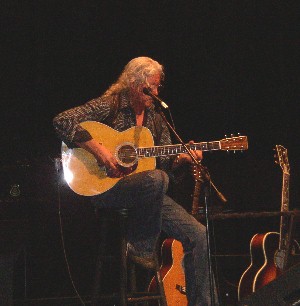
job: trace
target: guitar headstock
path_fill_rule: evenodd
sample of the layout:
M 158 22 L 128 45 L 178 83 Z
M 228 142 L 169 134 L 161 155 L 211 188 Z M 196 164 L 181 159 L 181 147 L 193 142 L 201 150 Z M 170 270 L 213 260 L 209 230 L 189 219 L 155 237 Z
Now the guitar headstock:
M 279 164 L 282 169 L 283 173 L 289 175 L 290 173 L 290 168 L 288 158 L 287 149 L 281 145 L 276 145 L 275 163 Z
M 240 150 L 247 150 L 248 148 L 248 141 L 247 136 L 237 136 L 235 137 L 225 138 L 221 140 L 220 141 L 221 150 L 233 151 Z

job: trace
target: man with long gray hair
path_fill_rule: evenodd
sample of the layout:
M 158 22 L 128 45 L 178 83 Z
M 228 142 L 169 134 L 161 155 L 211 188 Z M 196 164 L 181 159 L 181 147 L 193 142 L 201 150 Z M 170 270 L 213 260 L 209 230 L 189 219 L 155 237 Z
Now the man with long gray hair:
M 88 121 L 96 121 L 109 126 L 118 132 L 122 132 L 134 127 L 143 127 L 151 132 L 156 146 L 171 145 L 171 137 L 167 126 L 160 114 L 155 111 L 152 96 L 145 93 L 145 88 L 154 95 L 158 95 L 164 76 L 163 66 L 153 59 L 146 57 L 139 57 L 131 60 L 125 67 L 118 79 L 103 95 L 84 104 L 65 111 L 57 115 L 53 121 L 55 129 L 60 139 L 69 147 L 81 147 L 93 155 L 100 166 L 104 167 L 108 178 L 112 179 L 117 178 L 116 183 L 95 195 L 91 198 L 94 204 L 104 208 L 130 208 L 134 213 L 130 215 L 128 230 L 128 255 L 130 259 L 144 267 L 149 268 L 154 266 L 153 256 L 157 240 L 161 232 L 181 242 L 184 250 L 183 264 L 186 278 L 186 291 L 189 305 L 211 305 L 210 285 L 205 226 L 200 223 L 181 206 L 166 194 L 168 188 L 169 178 L 168 173 L 183 164 L 193 162 L 189 154 L 178 154 L 174 159 L 174 156 L 162 156 L 157 159 L 156 169 L 137 170 L 134 164 L 127 168 L 121 157 L 111 151 L 106 143 L 99 143 L 82 123 Z M 202 158 L 202 151 L 193 151 L 194 156 L 197 160 Z M 143 141 L 143 139 L 131 139 L 135 142 Z M 130 143 L 127 149 L 131 150 Z

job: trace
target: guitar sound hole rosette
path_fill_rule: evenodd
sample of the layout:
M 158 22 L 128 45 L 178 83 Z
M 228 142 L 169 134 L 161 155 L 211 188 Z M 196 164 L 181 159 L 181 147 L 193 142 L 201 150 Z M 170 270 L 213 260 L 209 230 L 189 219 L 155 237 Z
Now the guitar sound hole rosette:
M 131 167 L 138 162 L 138 157 L 135 146 L 131 143 L 130 142 L 126 142 L 116 147 L 116 149 L 115 156 L 119 164 L 124 167 Z

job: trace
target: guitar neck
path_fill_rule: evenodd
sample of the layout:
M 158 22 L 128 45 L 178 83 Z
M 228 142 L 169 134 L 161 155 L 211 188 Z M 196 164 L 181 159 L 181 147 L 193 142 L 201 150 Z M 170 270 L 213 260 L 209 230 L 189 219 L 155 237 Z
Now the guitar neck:
M 280 233 L 279 246 L 279 250 L 286 250 L 288 249 L 289 241 L 288 236 L 289 238 L 289 232 L 288 228 L 289 222 L 289 217 L 285 215 L 282 215 L 280 219 Z M 281 208 L 281 212 L 287 212 L 289 209 L 289 174 L 284 173 L 283 176 L 282 193 Z
M 192 215 L 194 215 L 198 213 L 199 207 L 199 200 L 201 188 L 201 181 L 196 179 L 195 182 L 194 190 L 193 194 L 192 207 Z
M 284 212 L 288 211 L 289 207 L 289 179 L 290 175 L 284 173 L 283 175 L 282 192 L 281 209 L 282 212 Z
M 176 155 L 187 152 L 184 146 L 180 144 L 175 145 L 156 146 L 150 147 L 143 147 L 137 148 L 137 153 L 139 157 L 159 157 L 163 156 Z M 204 151 L 221 150 L 221 145 L 220 141 L 213 141 L 209 142 L 205 142 L 195 143 L 191 145 L 186 143 L 186 147 L 191 150 L 200 150 Z

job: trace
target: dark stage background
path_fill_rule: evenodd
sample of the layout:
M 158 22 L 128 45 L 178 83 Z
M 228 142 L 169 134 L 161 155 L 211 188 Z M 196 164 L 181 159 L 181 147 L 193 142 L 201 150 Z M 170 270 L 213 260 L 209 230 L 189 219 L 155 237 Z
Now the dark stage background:
M 221 152 L 205 153 L 204 163 L 209 169 L 214 182 L 228 200 L 225 209 L 233 211 L 280 211 L 282 176 L 281 168 L 274 163 L 273 149 L 277 143 L 287 148 L 291 170 L 290 187 L 290 209 L 299 208 L 300 183 L 299 140 L 299 50 L 300 46 L 299 29 L 299 1 L 116 1 L 19 1 L 9 0 L 0 4 L 2 46 L 0 52 L 1 64 L 1 106 L 2 110 L 1 131 L 1 203 L 6 203 L 9 188 L 14 184 L 20 185 L 21 198 L 29 207 L 29 217 L 42 236 L 30 236 L 35 245 L 43 243 L 44 249 L 60 248 L 48 236 L 51 225 L 59 238 L 58 225 L 55 220 L 57 211 L 56 178 L 53 160 L 60 155 L 60 143 L 52 129 L 52 118 L 63 110 L 82 103 L 103 93 L 116 79 L 127 62 L 136 56 L 150 56 L 165 65 L 166 76 L 165 87 L 161 97 L 169 104 L 178 133 L 186 141 L 193 139 L 197 141 L 219 140 L 226 135 L 241 133 L 248 136 L 249 150 L 243 153 L 231 153 Z M 264 220 L 248 220 L 226 226 L 228 236 L 234 243 L 230 244 L 234 253 L 247 252 L 250 235 L 267 224 Z M 73 195 L 65 188 L 62 196 L 65 200 L 63 210 L 72 225 L 69 230 L 76 228 L 73 222 L 80 220 L 84 230 L 89 222 L 81 204 L 86 201 Z M 81 248 L 92 248 L 82 233 L 74 232 L 80 236 Z M 43 263 L 43 255 L 32 247 L 32 257 Z M 276 229 L 279 224 L 273 222 L 263 230 Z M 32 276 L 32 283 L 39 282 L 39 276 Z M 46 294 L 56 294 L 57 287 Z M 34 274 L 34 267 L 30 266 L 28 271 Z M 57 276 L 60 272 L 54 270 L 50 271 Z M 59 254 L 57 262 L 63 262 Z M 250 232 L 245 235 L 245 230 L 250 228 Z M 239 251 L 237 244 L 243 246 Z M 224 227 L 220 231 L 224 236 Z

